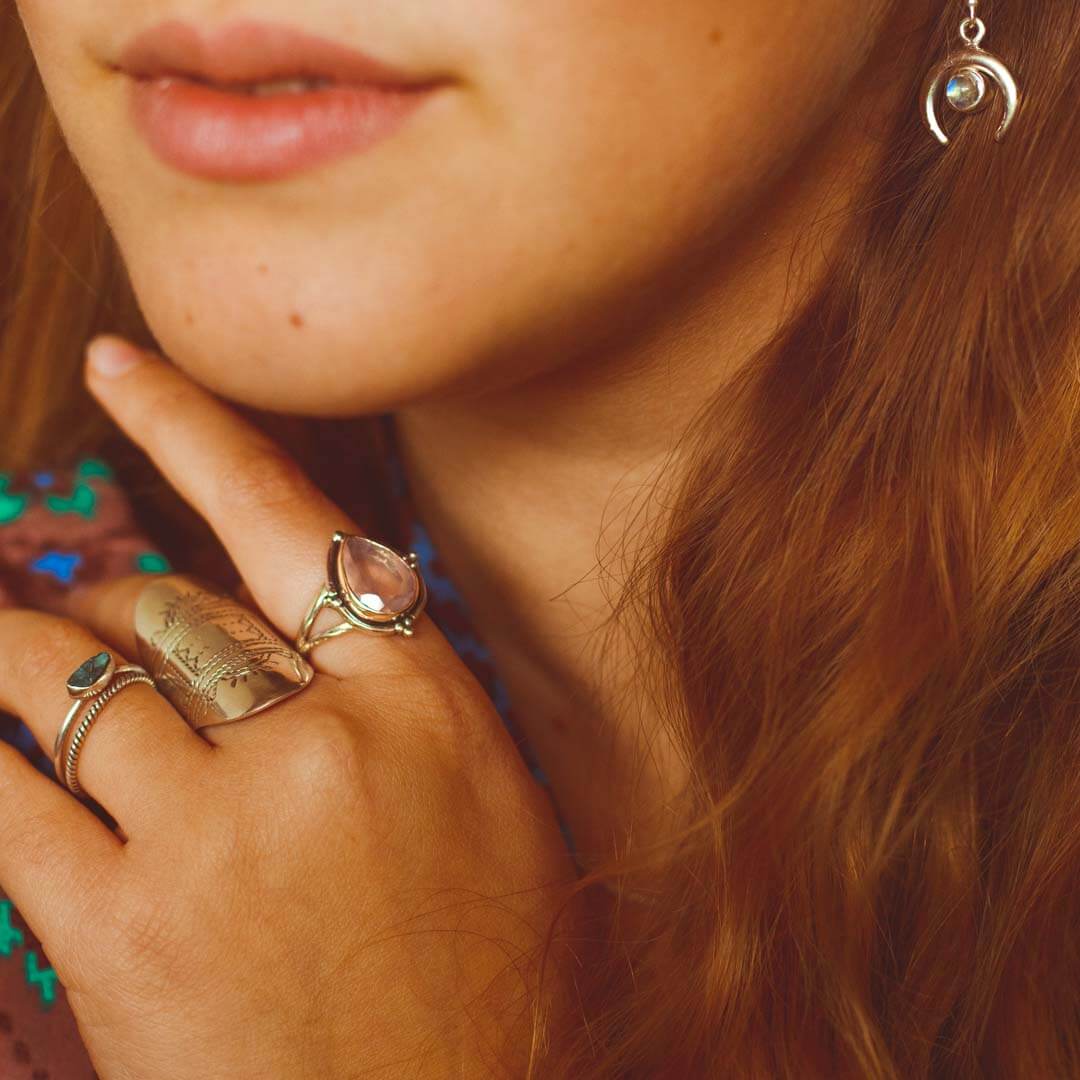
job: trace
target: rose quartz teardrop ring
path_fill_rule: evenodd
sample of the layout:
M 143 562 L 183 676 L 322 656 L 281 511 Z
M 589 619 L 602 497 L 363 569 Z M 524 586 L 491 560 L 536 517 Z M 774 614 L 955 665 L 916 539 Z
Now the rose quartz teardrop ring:
M 426 605 L 427 591 L 415 554 L 402 555 L 391 548 L 362 536 L 337 532 L 332 539 L 328 554 L 327 582 L 306 615 L 294 646 L 303 656 L 324 641 L 355 629 L 412 636 L 416 619 Z M 315 633 L 315 624 L 322 610 L 329 607 L 337 611 L 345 620 Z

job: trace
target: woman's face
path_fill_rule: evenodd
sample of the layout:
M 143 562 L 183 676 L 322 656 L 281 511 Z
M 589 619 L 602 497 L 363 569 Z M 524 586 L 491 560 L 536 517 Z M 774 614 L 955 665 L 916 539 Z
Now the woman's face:
M 205 385 L 246 404 L 296 413 L 341 415 L 382 411 L 434 394 L 508 384 L 555 365 L 584 362 L 611 325 L 626 325 L 650 304 L 708 276 L 709 262 L 723 260 L 725 235 L 839 100 L 867 55 L 884 17 L 881 4 L 854 0 L 471 0 L 130 0 L 19 0 L 20 10 L 60 124 L 118 239 L 146 317 L 166 353 Z M 277 101 L 185 83 L 178 94 L 143 78 L 143 125 L 134 122 L 131 98 L 137 79 L 122 71 L 216 65 L 217 82 L 256 70 L 264 38 L 233 23 L 276 23 L 366 54 L 418 80 L 438 79 L 436 88 L 417 94 L 396 128 L 386 124 L 388 94 L 365 121 L 361 98 L 342 106 L 281 100 L 301 87 L 264 87 Z M 279 56 L 269 77 L 327 75 L 325 53 L 296 42 L 294 71 Z M 144 47 L 137 61 L 128 50 L 133 39 L 165 22 L 190 24 L 167 35 L 174 57 Z M 381 137 L 363 148 L 350 141 L 366 122 L 375 124 Z

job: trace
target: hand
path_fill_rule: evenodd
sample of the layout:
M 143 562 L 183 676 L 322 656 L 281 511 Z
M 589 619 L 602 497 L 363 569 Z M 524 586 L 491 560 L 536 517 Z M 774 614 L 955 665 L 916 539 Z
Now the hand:
M 574 874 L 547 797 L 533 780 L 488 699 L 430 620 L 422 617 L 412 640 L 355 632 L 318 646 L 311 658 L 318 672 L 307 689 L 261 714 L 196 734 L 153 688 L 136 684 L 115 697 L 91 731 L 79 761 L 79 783 L 118 821 L 115 833 L 66 789 L 42 776 L 12 747 L 0 743 L 0 883 L 38 936 L 64 985 L 96 1069 L 105 1080 L 523 1075 L 530 1051 L 532 1009 L 545 1002 L 557 1017 L 564 1003 L 565 965 L 558 950 L 539 995 L 537 966 L 547 925 Z M 326 546 L 335 529 L 359 531 L 267 440 L 169 365 L 113 340 L 101 354 L 115 363 L 109 377 L 90 365 L 89 384 L 103 405 L 218 534 L 263 613 L 290 641 L 324 579 Z M 80 661 L 104 648 L 134 658 L 133 606 L 142 578 L 73 593 L 70 620 L 30 611 L 0 611 L 0 707 L 21 716 L 48 753 L 67 705 L 63 683 Z

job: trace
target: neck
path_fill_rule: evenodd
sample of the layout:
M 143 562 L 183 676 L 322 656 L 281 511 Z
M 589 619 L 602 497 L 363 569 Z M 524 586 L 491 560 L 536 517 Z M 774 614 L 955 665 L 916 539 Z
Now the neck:
M 678 474 L 676 442 L 701 406 L 768 341 L 820 278 L 831 232 L 845 210 L 836 193 L 855 190 L 869 157 L 865 123 L 849 117 L 827 130 L 745 214 L 741 226 L 682 279 L 626 306 L 635 312 L 633 325 L 621 323 L 618 340 L 594 334 L 584 355 L 562 354 L 559 365 L 508 388 L 414 405 L 397 414 L 399 440 L 417 508 L 494 659 L 514 705 L 515 720 L 540 760 L 584 864 L 623 850 L 630 837 L 657 838 L 669 828 L 686 775 L 674 742 L 650 716 L 632 682 L 639 667 L 630 633 L 609 622 L 619 583 L 615 567 L 633 563 L 640 539 L 663 529 L 661 498 L 647 501 L 644 495 Z

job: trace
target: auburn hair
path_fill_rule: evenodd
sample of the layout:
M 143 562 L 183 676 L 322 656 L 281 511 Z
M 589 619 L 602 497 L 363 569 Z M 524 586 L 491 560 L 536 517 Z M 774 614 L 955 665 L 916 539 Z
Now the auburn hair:
M 994 122 L 965 121 L 945 151 L 922 129 L 915 104 L 923 72 L 915 70 L 872 181 L 850 215 L 824 281 L 769 345 L 708 403 L 683 439 L 678 491 L 666 533 L 635 568 L 620 605 L 645 616 L 657 701 L 692 768 L 693 822 L 661 850 L 639 850 L 584 877 L 580 888 L 651 867 L 661 884 L 634 939 L 612 926 L 603 961 L 587 974 L 578 1029 L 552 1042 L 536 1075 L 592 1080 L 619 1077 L 875 1078 L 1080 1077 L 1080 34 L 1078 0 L 995 4 L 993 33 L 1022 79 L 1023 109 L 1006 142 L 994 144 Z M 152 346 L 105 222 L 64 145 L 15 16 L 6 7 L 0 42 L 0 406 L 5 467 L 101 448 L 115 438 L 82 391 L 81 346 L 95 331 L 118 331 Z M 144 514 L 169 521 L 179 513 L 133 465 Z M 924 30 L 928 67 L 956 27 L 953 6 Z

